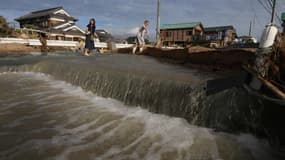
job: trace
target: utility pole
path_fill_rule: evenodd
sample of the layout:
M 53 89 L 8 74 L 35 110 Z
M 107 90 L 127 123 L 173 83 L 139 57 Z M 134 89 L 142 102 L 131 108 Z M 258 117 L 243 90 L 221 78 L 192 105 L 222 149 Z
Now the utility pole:
M 249 32 L 249 36 L 251 36 L 252 28 L 252 20 L 250 20 Z
M 276 0 L 273 0 L 272 13 L 271 18 L 271 22 L 273 25 L 274 21 L 275 15 L 276 4 Z
M 161 42 L 160 41 L 160 0 L 158 0 L 157 3 L 157 19 L 156 34 L 156 46 L 159 47 Z
M 249 34 L 247 35 L 252 36 L 253 35 L 253 31 L 255 27 L 255 22 L 256 16 L 254 13 L 253 20 L 250 20 L 249 30 Z

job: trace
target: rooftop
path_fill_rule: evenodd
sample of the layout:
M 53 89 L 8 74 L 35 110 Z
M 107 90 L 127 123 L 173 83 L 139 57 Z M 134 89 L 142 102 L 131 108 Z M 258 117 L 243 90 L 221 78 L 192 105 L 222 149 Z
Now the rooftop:
M 47 9 L 39 10 L 31 12 L 33 14 L 40 13 L 49 12 L 47 13 L 53 12 L 64 8 L 61 6 L 57 7 Z
M 234 30 L 235 32 L 235 28 L 233 26 L 229 25 L 227 26 L 223 26 L 209 27 L 205 28 L 205 32 L 216 32 L 228 30 Z
M 184 23 L 168 24 L 162 24 L 160 27 L 160 29 L 180 29 L 193 28 L 199 25 L 203 25 L 202 24 L 201 22 L 193 22 L 189 23 Z
M 31 19 L 39 17 L 45 17 L 47 16 L 56 18 L 61 17 L 63 17 L 63 15 L 61 14 L 56 14 L 54 13 L 60 10 L 63 10 L 63 7 L 60 6 L 60 7 L 51 8 L 42 10 L 34 11 L 29 13 L 25 15 L 15 19 L 17 21 L 19 21 L 27 19 Z M 67 18 L 71 20 L 76 20 L 75 18 L 71 17 L 65 16 L 65 18 Z

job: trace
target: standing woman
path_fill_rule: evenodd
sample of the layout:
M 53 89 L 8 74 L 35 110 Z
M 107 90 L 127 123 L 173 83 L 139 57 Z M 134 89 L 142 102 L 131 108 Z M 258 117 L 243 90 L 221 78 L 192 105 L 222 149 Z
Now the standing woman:
M 89 56 L 91 51 L 94 49 L 95 49 L 94 41 L 95 35 L 96 24 L 95 24 L 96 22 L 94 18 L 92 18 L 91 20 L 90 18 L 89 24 L 88 24 L 85 32 L 86 32 L 85 48 L 85 50 L 84 55 Z

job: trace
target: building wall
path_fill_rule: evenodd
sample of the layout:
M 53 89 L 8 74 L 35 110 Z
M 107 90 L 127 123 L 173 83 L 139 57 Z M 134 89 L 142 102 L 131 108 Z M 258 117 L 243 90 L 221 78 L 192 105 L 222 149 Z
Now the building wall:
M 31 26 L 33 30 L 34 29 L 43 30 L 51 28 L 59 24 L 59 23 L 63 23 L 60 21 L 52 20 L 48 20 L 48 18 L 44 19 L 34 19 L 22 21 L 20 22 L 20 26 L 21 28 L 26 27 L 27 29 L 27 26 Z M 73 37 L 66 37 L 63 33 L 63 35 L 59 33 L 54 33 L 52 32 L 48 39 L 53 40 L 61 40 L 74 41 L 78 41 L 83 35 L 81 36 L 77 34 L 73 35 Z
M 192 36 L 193 30 L 191 29 L 179 29 L 175 30 L 161 30 L 161 39 L 163 43 L 168 43 L 165 45 L 169 45 L 174 44 L 178 42 L 183 42 L 192 41 Z
M 183 29 L 179 29 L 165 30 L 161 30 L 160 32 L 161 36 L 161 40 L 164 45 L 182 44 L 186 44 L 194 41 L 195 39 L 192 37 L 200 37 L 202 36 L 204 32 L 202 27 L 200 26 L 196 26 L 195 28 Z
M 49 21 L 49 27 L 54 27 L 63 22 L 51 20 L 47 20 Z
M 48 17 L 45 17 L 41 18 L 37 18 L 25 20 L 20 21 L 20 27 L 22 28 L 27 26 L 31 26 L 30 25 L 37 27 L 34 29 L 45 29 L 56 26 L 59 24 L 60 24 L 64 22 L 69 22 L 66 20 L 59 21 L 57 20 L 52 20 Z M 73 23 L 75 23 L 74 20 Z
M 224 31 L 219 31 L 205 32 L 205 34 L 206 40 L 212 42 L 210 43 L 215 43 L 215 45 L 219 47 L 223 47 L 227 45 L 232 43 L 235 37 L 235 32 L 232 30 L 222 30 Z M 226 33 L 227 35 L 224 34 Z
M 36 29 L 48 28 L 48 26 L 49 24 L 47 19 L 43 18 L 35 18 L 37 19 L 33 19 L 25 20 L 20 22 L 20 26 L 21 28 L 29 26 L 33 26 L 35 30 Z

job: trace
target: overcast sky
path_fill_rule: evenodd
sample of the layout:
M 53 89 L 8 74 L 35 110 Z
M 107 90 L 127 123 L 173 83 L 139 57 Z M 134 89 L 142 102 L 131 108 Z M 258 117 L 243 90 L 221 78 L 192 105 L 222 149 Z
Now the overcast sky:
M 97 29 L 104 29 L 115 35 L 132 34 L 136 33 L 136 28 L 141 25 L 143 20 L 147 19 L 151 21 L 150 29 L 153 36 L 155 36 L 156 20 L 156 10 L 157 0 L 0 0 L 0 15 L 4 16 L 10 21 L 12 21 L 16 18 L 32 11 L 37 10 L 60 6 L 63 6 L 65 10 L 73 16 L 79 19 L 77 25 L 83 29 L 86 25 L 91 17 L 95 18 L 97 22 Z M 253 29 L 253 35 L 258 38 L 259 38 L 263 28 L 270 20 L 270 14 L 262 6 L 258 1 L 262 1 L 266 7 L 268 5 L 267 0 L 161 0 L 161 24 L 169 23 L 192 22 L 200 21 L 206 27 L 228 25 L 232 25 L 236 28 L 238 35 L 247 35 L 248 33 L 250 20 L 256 20 Z M 285 0 L 277 0 L 277 13 L 280 18 L 281 12 L 285 12 Z M 279 21 L 276 20 L 277 24 L 280 25 Z

